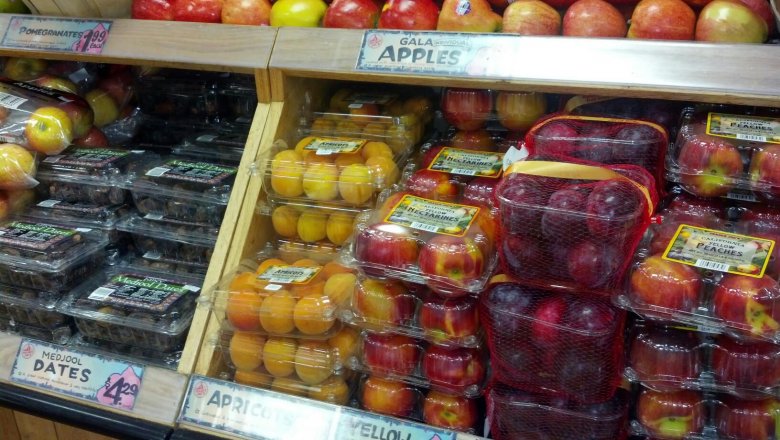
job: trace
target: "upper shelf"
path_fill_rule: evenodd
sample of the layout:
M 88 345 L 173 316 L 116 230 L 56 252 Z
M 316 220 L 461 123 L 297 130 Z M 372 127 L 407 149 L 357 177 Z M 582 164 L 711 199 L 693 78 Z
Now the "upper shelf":
M 295 76 L 424 85 L 477 87 L 633 97 L 640 97 L 773 106 L 780 106 L 780 45 L 736 45 L 618 39 L 593 39 L 566 37 L 533 37 L 511 36 L 511 55 L 491 61 L 512 74 L 501 77 L 440 77 L 402 73 L 373 73 L 355 70 L 364 31 L 357 30 L 295 28 L 281 28 L 278 32 L 270 64 L 271 74 Z M 273 90 L 274 100 L 283 99 L 280 90 Z
M 143 65 L 200 70 L 253 73 L 257 70 L 267 68 L 276 33 L 276 28 L 265 27 L 122 19 L 114 19 L 106 45 L 101 55 L 95 55 L 64 52 L 0 48 L 0 55 L 19 56 L 26 54 L 43 58 Z M 0 13 L 0 31 L 6 29 L 12 15 Z

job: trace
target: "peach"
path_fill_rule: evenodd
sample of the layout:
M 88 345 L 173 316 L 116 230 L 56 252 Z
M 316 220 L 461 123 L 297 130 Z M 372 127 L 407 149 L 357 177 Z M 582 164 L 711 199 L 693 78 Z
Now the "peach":
M 285 338 L 268 338 L 263 349 L 262 354 L 265 367 L 270 374 L 277 378 L 290 376 L 294 371 L 294 364 L 297 347 L 297 343 L 295 339 Z
M 314 200 L 323 201 L 328 201 L 336 199 L 338 195 L 338 185 L 339 175 L 338 170 L 334 165 L 326 163 L 313 163 L 307 167 L 303 177 L 303 190 L 307 197 Z
M 335 274 L 328 278 L 324 286 L 323 292 L 332 302 L 334 306 L 343 307 L 349 305 L 355 289 L 357 278 L 353 273 L 340 273 L 339 274 Z
M 338 405 L 345 405 L 348 403 L 351 391 L 349 386 L 341 377 L 332 377 L 317 385 L 309 388 L 308 397 L 312 399 Z
M 295 325 L 301 333 L 308 335 L 320 335 L 325 333 L 333 327 L 336 317 L 336 307 L 329 297 L 314 294 L 306 296 L 298 300 L 293 313 Z
M 297 226 L 297 234 L 300 239 L 305 242 L 316 242 L 325 239 L 327 235 L 326 230 L 328 216 L 320 210 L 313 208 L 309 208 L 299 215 Z
M 265 338 L 255 333 L 236 331 L 231 338 L 229 346 L 229 352 L 232 363 L 239 370 L 254 370 L 262 365 Z
M 284 334 L 292 332 L 295 328 L 293 317 L 293 312 L 297 301 L 287 291 L 281 290 L 264 299 L 259 310 L 259 317 L 261 325 L 267 332 L 274 334 Z
M 328 239 L 334 244 L 340 246 L 349 238 L 353 230 L 354 218 L 356 216 L 345 213 L 337 212 L 328 216 L 326 227 L 326 234 Z
M 353 164 L 346 167 L 342 170 L 338 180 L 338 190 L 342 198 L 349 203 L 356 205 L 361 205 L 369 201 L 374 193 L 374 189 L 372 183 L 372 176 L 368 166 L 361 164 Z
M 321 383 L 330 377 L 333 372 L 333 358 L 330 347 L 326 342 L 318 341 L 302 341 L 299 345 L 295 357 L 295 370 L 299 378 L 308 385 L 315 385 Z
M 298 236 L 297 231 L 297 226 L 299 218 L 301 214 L 297 209 L 287 205 L 282 205 L 275 208 L 272 213 L 272 222 L 275 232 L 283 237 L 290 238 L 294 238 Z
M 303 184 L 303 158 L 300 154 L 293 150 L 285 150 L 276 154 L 272 160 L 271 167 L 271 185 L 273 190 L 278 194 L 285 197 L 297 197 L 304 193 Z

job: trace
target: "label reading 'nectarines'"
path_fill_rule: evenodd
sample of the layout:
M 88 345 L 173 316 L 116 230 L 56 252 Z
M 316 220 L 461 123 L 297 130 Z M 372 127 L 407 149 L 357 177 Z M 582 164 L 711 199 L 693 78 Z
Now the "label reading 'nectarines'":
M 763 277 L 765 270 L 775 246 L 775 241 L 766 239 L 702 228 L 682 224 L 678 229 L 663 255 L 664 259 L 681 263 L 705 269 L 759 278 Z
M 148 310 L 161 313 L 169 309 L 178 299 L 187 294 L 200 292 L 200 288 L 184 283 L 178 283 L 170 280 L 127 273 L 123 273 L 114 276 L 104 284 L 97 288 L 88 296 L 89 300 L 112 304 L 127 307 Z
M 258 275 L 258 279 L 266 281 L 270 283 L 289 284 L 301 285 L 309 283 L 320 271 L 322 267 L 305 267 L 281 265 L 272 265 Z
M 319 137 L 317 138 L 313 138 L 307 145 L 303 147 L 304 150 L 315 151 L 315 155 L 328 155 L 342 153 L 357 153 L 367 142 L 367 140 L 361 139 L 339 138 L 331 138 Z
M 481 209 L 473 206 L 449 203 L 426 199 L 406 194 L 392 209 L 385 219 L 386 222 L 397 224 L 424 231 L 453 236 L 464 236 Z
M 237 173 L 237 168 L 233 167 L 229 167 L 202 162 L 196 162 L 180 160 L 171 160 L 161 166 L 153 168 L 146 173 L 147 176 L 167 179 L 201 183 L 203 184 L 216 185 Z
M 710 112 L 708 115 L 706 134 L 717 136 L 741 140 L 770 143 L 780 143 L 780 119 L 765 117 L 725 114 Z
M 40 251 L 45 251 L 52 250 L 64 243 L 71 241 L 78 231 L 71 229 L 67 229 L 45 224 L 21 222 L 16 221 L 0 226 L 0 243 L 5 244 L 9 244 L 19 248 L 34 249 Z
M 503 154 L 501 153 L 476 151 L 445 147 L 437 155 L 428 167 L 429 170 L 461 175 L 486 177 L 495 178 L 501 175 L 503 160 Z

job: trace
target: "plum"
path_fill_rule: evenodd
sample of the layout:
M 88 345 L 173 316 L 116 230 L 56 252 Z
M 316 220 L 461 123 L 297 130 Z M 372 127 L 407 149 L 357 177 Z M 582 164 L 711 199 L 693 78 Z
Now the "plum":
M 596 237 L 609 238 L 616 241 L 626 240 L 625 234 L 637 226 L 637 219 L 641 214 L 644 203 L 640 192 L 634 185 L 627 181 L 619 179 L 610 179 L 596 183 L 588 197 L 586 211 L 589 216 L 587 223 L 589 231 Z
M 585 223 L 582 214 L 585 210 L 587 199 L 586 195 L 581 191 L 570 188 L 564 188 L 553 193 L 548 200 L 547 207 L 542 217 L 542 233 L 547 239 L 555 241 L 570 241 L 572 237 L 584 232 Z
M 571 248 L 568 255 L 567 262 L 568 272 L 572 279 L 582 285 L 591 288 L 599 288 L 604 287 L 616 280 L 617 273 L 622 263 L 623 258 L 619 248 L 615 245 L 610 243 L 599 243 L 589 240 L 584 240 Z

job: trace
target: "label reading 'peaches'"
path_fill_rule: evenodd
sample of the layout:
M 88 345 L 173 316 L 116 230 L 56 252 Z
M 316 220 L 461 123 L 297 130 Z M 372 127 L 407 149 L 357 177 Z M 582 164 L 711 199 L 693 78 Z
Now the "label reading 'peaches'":
M 707 126 L 707 134 L 734 139 L 770 143 L 780 143 L 780 119 L 765 117 L 737 115 L 710 112 L 708 115 Z
M 304 267 L 281 265 L 272 265 L 258 275 L 258 279 L 271 283 L 303 285 L 308 283 L 318 274 L 321 269 L 320 267 Z
M 663 255 L 664 259 L 681 263 L 705 269 L 759 278 L 763 277 L 765 270 L 775 246 L 775 241 L 771 240 L 702 228 L 683 224 L 678 229 Z
M 315 155 L 327 155 L 343 153 L 357 153 L 367 142 L 367 140 L 361 139 L 337 138 L 313 138 L 307 145 L 303 147 L 304 150 L 315 151 Z
M 385 219 L 386 222 L 397 224 L 424 231 L 453 236 L 463 236 L 479 213 L 480 208 L 472 206 L 449 203 L 426 199 L 406 194 L 392 209 Z
M 437 155 L 428 167 L 429 170 L 461 175 L 486 177 L 495 178 L 500 176 L 502 170 L 503 158 L 503 154 L 501 153 L 476 151 L 445 147 Z

